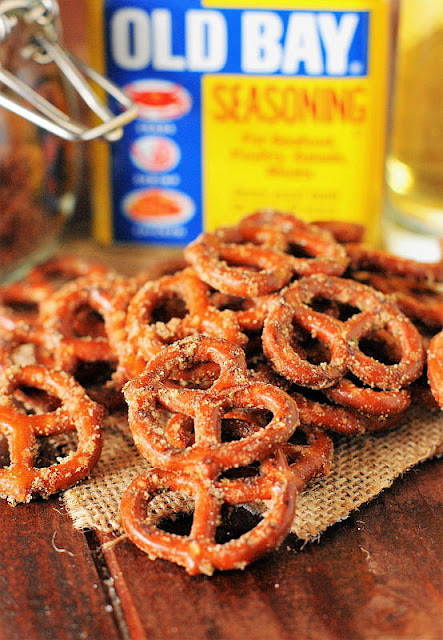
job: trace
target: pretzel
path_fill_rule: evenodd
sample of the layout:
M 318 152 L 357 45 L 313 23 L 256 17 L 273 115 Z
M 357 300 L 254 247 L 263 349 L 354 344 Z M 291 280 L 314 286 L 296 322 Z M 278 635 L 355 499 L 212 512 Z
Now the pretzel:
M 265 320 L 262 338 L 264 351 L 278 373 L 300 385 L 318 389 L 333 385 L 340 380 L 347 370 L 348 362 L 348 348 L 341 325 L 336 319 L 314 311 L 302 303 L 297 296 L 297 290 L 293 287 L 286 290 L 285 294 L 274 306 Z M 291 328 L 295 322 L 307 331 L 315 334 L 318 339 L 329 346 L 330 354 L 330 359 L 328 363 L 314 364 L 305 359 L 304 355 L 291 340 Z
M 331 438 L 321 429 L 305 424 L 300 424 L 290 440 L 282 445 L 279 450 L 285 454 L 290 468 L 295 474 L 299 492 L 313 477 L 327 474 L 330 468 L 333 454 L 333 446 Z M 265 424 L 262 412 L 236 408 L 225 415 L 226 421 L 229 425 L 227 430 L 231 438 L 237 439 L 262 429 Z M 168 435 L 174 437 L 178 431 L 177 423 L 181 421 L 182 425 L 181 433 L 187 433 L 188 442 L 191 438 L 190 425 L 185 423 L 182 416 L 175 416 L 168 424 Z
M 421 262 L 397 256 L 384 251 L 370 248 L 358 243 L 350 243 L 346 245 L 346 251 L 350 259 L 350 269 L 354 271 L 364 270 L 379 271 L 385 274 L 411 277 L 417 280 L 422 280 L 435 281 L 439 282 L 443 281 L 443 261 L 432 263 Z
M 316 225 L 307 223 L 290 214 L 286 214 L 272 210 L 263 210 L 242 219 L 238 226 L 241 234 L 247 240 L 256 240 L 262 238 L 266 245 L 266 234 L 273 234 L 274 244 L 282 251 L 286 253 L 293 272 L 299 275 L 308 275 L 318 273 L 324 273 L 332 275 L 340 275 L 345 271 L 348 261 L 344 248 L 336 242 L 332 234 Z M 298 248 L 309 257 L 297 257 L 291 254 L 293 247 Z
M 392 411 L 392 407 L 380 406 L 380 399 L 374 408 L 371 404 L 370 408 L 375 415 L 357 409 L 357 403 L 353 402 L 355 408 L 331 405 L 326 402 L 323 396 L 318 399 L 307 397 L 306 390 L 299 391 L 286 379 L 280 376 L 271 368 L 269 364 L 260 362 L 254 365 L 252 372 L 252 378 L 276 385 L 284 389 L 296 402 L 299 413 L 300 425 L 299 429 L 303 431 L 304 429 L 325 430 L 349 436 L 388 429 L 396 425 L 399 411 Z M 323 389 L 321 393 L 328 395 L 331 389 Z M 410 392 L 406 391 L 407 397 L 410 398 Z M 310 392 L 311 397 L 317 392 Z M 406 406 L 407 400 L 402 400 Z M 395 394 L 399 392 L 389 392 Z
M 0 332 L 6 333 L 14 330 L 18 323 L 34 324 L 37 320 L 41 300 L 47 297 L 51 293 L 47 287 L 38 287 L 36 292 L 35 287 L 18 287 L 18 283 L 1 285 L 0 290 Z
M 183 340 L 170 346 L 151 360 L 143 374 L 125 385 L 124 392 L 129 408 L 128 418 L 135 443 L 144 456 L 154 465 L 169 470 L 187 470 L 191 464 L 197 473 L 210 474 L 232 467 L 246 465 L 255 460 L 265 459 L 279 445 L 286 442 L 298 424 L 298 415 L 295 403 L 281 390 L 271 385 L 247 381 L 244 354 L 228 342 L 213 338 L 199 336 Z M 222 421 L 225 415 L 237 407 L 267 409 L 274 415 L 271 421 L 262 429 L 247 436 L 240 441 L 222 442 Z M 194 364 L 202 359 L 212 361 L 216 360 L 220 367 L 220 376 L 208 390 L 188 389 L 169 383 L 168 377 L 172 371 Z M 195 436 L 192 445 L 182 449 L 171 445 L 160 422 L 161 409 L 182 414 L 192 419 Z
M 410 277 L 397 276 L 365 271 L 353 273 L 354 278 L 371 286 L 381 292 L 388 294 L 402 312 L 414 321 L 432 328 L 443 328 L 443 291 L 430 282 L 422 282 Z
M 54 360 L 53 351 L 58 339 L 57 335 L 46 330 L 38 324 L 29 324 L 21 322 L 16 324 L 13 330 L 9 332 L 7 336 L 0 341 L 0 368 L 5 368 L 11 365 L 18 364 L 15 359 L 18 349 L 24 345 L 32 345 L 32 360 L 37 363 L 50 367 L 54 367 Z
M 211 295 L 211 304 L 220 310 L 231 310 L 235 315 L 235 319 L 242 331 L 251 332 L 260 330 L 263 326 L 265 318 L 269 310 L 278 294 L 271 294 L 253 298 L 237 296 L 216 292 Z
M 195 334 L 172 344 L 152 358 L 143 374 L 129 381 L 124 388 L 124 393 L 129 405 L 133 402 L 141 402 L 146 393 L 146 389 L 155 389 L 160 398 L 164 396 L 168 399 L 169 410 L 180 413 L 181 409 L 202 401 L 210 393 L 217 393 L 233 386 L 243 386 L 247 378 L 247 372 L 244 353 L 240 348 L 225 340 Z M 189 389 L 182 382 L 187 372 L 194 372 L 201 364 L 206 365 L 211 364 L 218 373 L 213 379 L 209 390 L 205 384 L 204 389 L 194 388 Z
M 171 276 L 165 276 L 154 282 L 148 282 L 140 288 L 131 300 L 127 311 L 126 326 L 128 339 L 127 356 L 124 364 L 132 377 L 142 372 L 150 358 L 170 343 L 192 334 L 199 332 L 224 338 L 236 344 L 246 344 L 246 336 L 241 333 L 233 311 L 227 310 L 220 311 L 211 304 L 209 287 L 199 279 L 193 271 L 189 268 Z
M 129 487 L 123 497 L 121 507 L 122 522 L 131 540 L 153 558 L 163 558 L 183 566 L 190 575 L 206 574 L 211 575 L 216 570 L 242 569 L 248 564 L 281 544 L 290 529 L 295 509 L 295 478 L 281 457 L 262 462 L 259 476 L 247 478 L 247 482 L 240 480 L 221 479 L 209 484 L 202 478 L 161 470 L 155 470 L 138 477 Z M 192 497 L 195 505 L 191 530 L 189 536 L 181 536 L 160 530 L 155 521 L 151 523 L 146 521 L 147 505 L 155 495 L 166 490 L 178 491 Z M 221 509 L 224 503 L 234 506 L 257 502 L 268 501 L 266 510 L 260 522 L 253 528 L 237 538 L 221 543 L 216 540 L 216 531 L 221 519 Z
M 258 297 L 277 291 L 287 284 L 294 274 L 304 275 L 318 272 L 336 274 L 343 274 L 348 261 L 345 251 L 328 232 L 303 222 L 293 216 L 270 210 L 264 210 L 246 217 L 235 227 L 219 229 L 215 232 L 203 234 L 185 249 L 185 257 L 194 267 L 200 278 L 221 292 L 241 296 Z M 309 257 L 297 257 L 291 253 L 294 246 L 302 250 Z
M 432 393 L 439 406 L 443 409 L 443 331 L 441 331 L 433 337 L 430 343 L 427 356 L 428 374 L 428 378 Z
M 46 497 L 53 493 L 68 488 L 88 475 L 98 460 L 101 450 L 101 431 L 100 426 L 103 416 L 103 409 L 89 399 L 82 388 L 68 375 L 61 371 L 51 370 L 39 365 L 32 365 L 21 368 L 11 366 L 3 372 L 0 379 L 0 431 L 9 441 L 11 465 L 0 470 L 0 495 L 7 498 L 11 503 L 28 502 L 36 494 Z M 38 437 L 55 435 L 76 430 L 78 437 L 77 449 L 60 462 L 44 468 L 35 468 L 36 449 Z M 61 403 L 60 407 L 49 413 L 34 415 L 26 415 L 17 408 L 14 399 L 15 392 L 23 386 L 37 388 L 58 399 Z
M 245 237 L 238 228 L 227 228 L 218 230 L 212 234 L 208 233 L 203 233 L 192 243 L 186 247 L 184 254 L 187 261 L 191 263 L 198 275 L 202 280 L 221 292 L 234 295 L 255 297 L 265 295 L 279 290 L 291 280 L 292 272 L 290 261 L 287 256 L 271 247 L 261 246 L 251 243 L 245 243 Z
M 323 400 L 316 400 L 308 398 L 297 392 L 291 392 L 290 394 L 296 401 L 299 409 L 301 425 L 307 424 L 313 426 L 323 429 L 329 432 L 350 436 L 358 435 L 386 430 L 395 427 L 398 423 L 399 415 L 386 416 L 382 415 L 371 415 L 346 407 L 337 406 L 329 404 Z
M 306 443 L 297 443 L 290 441 L 281 447 L 282 452 L 286 455 L 290 469 L 292 470 L 296 478 L 297 485 L 297 491 L 301 492 L 304 488 L 314 477 L 327 474 L 331 467 L 333 452 L 333 444 L 331 439 L 322 429 L 309 427 L 301 425 L 295 434 L 303 433 L 306 439 Z
M 406 389 L 402 389 L 394 391 L 384 391 L 370 388 L 358 386 L 348 378 L 345 377 L 340 380 L 332 387 L 322 390 L 326 397 L 337 404 L 352 408 L 367 414 L 379 416 L 385 416 L 401 414 L 411 405 L 411 396 L 410 391 Z
M 320 221 L 316 220 L 313 224 L 318 227 L 329 232 L 334 238 L 338 242 L 342 244 L 351 243 L 357 243 L 361 242 L 364 236 L 365 230 L 364 226 L 357 223 L 347 222 L 336 220 L 324 220 Z
M 0 298 L 5 306 L 17 305 L 15 306 L 35 307 L 37 311 L 40 303 L 46 300 L 63 284 L 71 280 L 88 275 L 104 275 L 110 271 L 103 265 L 74 256 L 65 256 L 61 257 L 54 257 L 36 266 L 28 273 L 24 279 L 3 285 L 0 289 Z M 30 318 L 29 315 L 20 318 L 21 320 L 29 322 Z M 35 318 L 36 312 L 31 312 Z
M 87 276 L 73 280 L 64 285 L 42 304 L 40 315 L 41 324 L 49 331 L 58 333 L 60 337 L 54 353 L 57 365 L 67 371 L 73 372 L 78 361 L 92 362 L 97 361 L 116 361 L 118 344 L 125 339 L 123 327 L 125 311 L 129 302 L 130 286 L 126 279 L 110 274 L 106 276 Z M 81 314 L 87 308 L 88 313 L 95 312 L 96 322 L 85 322 Z M 116 298 L 119 291 L 124 291 L 120 298 Z
M 79 278 L 87 276 L 105 276 L 113 271 L 104 265 L 98 262 L 84 259 L 78 256 L 70 255 L 62 255 L 53 257 L 31 269 L 24 282 L 35 288 L 46 286 L 55 290 L 67 282 Z
M 424 360 L 424 351 L 420 335 L 411 322 L 402 314 L 381 294 L 362 284 L 340 278 L 319 274 L 303 278 L 286 289 L 280 303 L 276 304 L 266 319 L 263 334 L 263 349 L 277 371 L 297 384 L 319 389 L 330 387 L 338 382 L 348 370 L 369 386 L 387 390 L 397 390 L 417 379 L 422 371 Z M 363 353 L 359 346 L 360 339 L 369 333 L 385 328 L 395 336 L 401 349 L 401 361 L 391 366 L 378 361 Z M 329 362 L 314 364 L 307 361 L 291 341 L 292 325 L 294 321 L 328 345 L 331 354 Z M 351 305 L 360 311 L 346 320 L 341 321 L 312 310 L 309 304 L 318 296 L 334 300 L 342 304 Z

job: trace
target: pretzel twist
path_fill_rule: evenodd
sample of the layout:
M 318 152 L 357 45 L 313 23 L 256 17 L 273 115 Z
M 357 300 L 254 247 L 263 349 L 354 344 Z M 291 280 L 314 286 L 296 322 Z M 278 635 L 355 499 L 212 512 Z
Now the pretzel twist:
M 31 365 L 22 368 L 10 367 L 3 372 L 0 381 L 0 432 L 8 439 L 10 452 L 10 464 L 0 470 L 0 494 L 12 503 L 29 501 L 36 494 L 46 497 L 53 493 L 68 488 L 88 475 L 100 456 L 102 439 L 100 426 L 104 413 L 101 407 L 88 398 L 83 389 L 65 372 L 48 369 L 39 365 Z M 38 437 L 54 435 L 76 431 L 78 435 L 78 443 L 75 451 L 58 463 L 42 468 L 35 468 Z M 20 411 L 15 404 L 14 393 L 23 386 L 37 388 L 56 398 L 62 403 L 53 411 L 35 415 L 28 415 Z

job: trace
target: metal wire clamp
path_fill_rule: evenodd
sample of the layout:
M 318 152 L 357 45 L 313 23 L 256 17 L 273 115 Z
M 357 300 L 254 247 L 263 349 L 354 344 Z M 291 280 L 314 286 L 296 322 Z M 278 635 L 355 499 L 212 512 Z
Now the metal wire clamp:
M 91 127 L 61 110 L 44 98 L 27 84 L 0 65 L 0 82 L 25 101 L 29 106 L 10 97 L 0 90 L 0 106 L 5 108 L 27 119 L 37 125 L 67 140 L 84 141 L 100 138 L 110 141 L 118 140 L 122 135 L 124 126 L 136 117 L 137 109 L 133 101 L 119 88 L 99 73 L 72 55 L 58 43 L 58 31 L 56 23 L 59 15 L 59 8 L 56 0 L 2 0 L 0 4 L 0 44 L 22 21 L 30 30 L 29 42 L 19 51 L 24 59 L 30 59 L 40 64 L 54 63 L 64 77 L 99 120 L 99 124 Z M 114 98 L 121 112 L 115 115 L 98 95 L 93 85 L 106 95 Z

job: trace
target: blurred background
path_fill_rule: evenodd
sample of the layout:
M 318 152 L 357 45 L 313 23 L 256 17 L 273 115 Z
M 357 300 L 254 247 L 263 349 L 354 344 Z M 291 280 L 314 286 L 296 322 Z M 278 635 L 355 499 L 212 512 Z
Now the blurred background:
M 421 260 L 437 260 L 440 253 L 438 240 L 443 234 L 443 214 L 442 210 L 443 186 L 443 161 L 441 140 L 443 135 L 443 0 L 406 0 L 402 5 L 403 28 L 399 49 L 402 53 L 397 71 L 397 82 L 393 83 L 398 94 L 397 107 L 393 111 L 393 126 L 388 126 L 388 134 L 393 131 L 390 155 L 388 142 L 388 182 L 385 195 L 382 235 L 383 243 L 388 250 Z M 59 0 L 65 46 L 80 58 L 90 63 L 87 39 L 87 0 Z M 69 223 L 69 234 L 83 236 L 89 234 L 91 230 L 90 182 L 91 145 L 85 142 L 82 146 L 83 161 L 81 187 L 75 212 Z M 392 35 L 396 32 L 399 0 L 390 0 L 392 23 Z M 409 34 L 411 30 L 419 34 L 413 43 Z M 389 75 L 392 81 L 395 75 L 391 67 Z M 374 218 L 378 217 L 378 211 L 374 211 Z
M 67 48 L 87 63 L 89 57 L 88 52 L 86 32 L 86 0 L 59 0 L 60 11 L 63 30 L 63 39 Z M 69 219 L 67 231 L 71 236 L 84 236 L 89 235 L 91 228 L 91 215 L 89 169 L 90 159 L 88 153 L 88 143 L 82 144 L 82 169 L 81 186 L 78 199 L 73 216 Z

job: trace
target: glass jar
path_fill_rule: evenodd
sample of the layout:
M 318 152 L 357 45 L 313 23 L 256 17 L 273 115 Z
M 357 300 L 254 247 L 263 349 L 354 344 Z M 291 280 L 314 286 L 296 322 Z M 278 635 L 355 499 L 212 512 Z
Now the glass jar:
M 107 80 L 69 54 L 60 44 L 59 8 L 56 0 L 0 0 L 0 281 L 12 280 L 23 275 L 26 269 L 49 256 L 57 246 L 66 222 L 74 208 L 80 170 L 82 145 L 77 144 L 100 136 L 109 142 L 122 136 L 122 126 L 135 117 L 135 108 L 131 100 Z M 79 118 L 81 99 L 96 118 L 95 122 L 84 124 Z M 97 87 L 112 98 L 117 111 L 115 116 L 96 92 Z
M 47 257 L 55 250 L 66 220 L 73 211 L 80 164 L 80 147 L 71 141 L 66 140 L 6 108 L 0 108 L 0 279 L 16 277 L 18 273 L 37 261 Z M 0 63 L 5 71 L 10 73 L 30 87 L 39 95 L 63 111 L 71 112 L 76 110 L 76 99 L 54 61 L 39 62 L 37 57 L 32 57 L 31 45 L 34 27 L 26 23 L 25 18 L 15 14 L 9 33 L 5 33 L 0 46 Z M 2 94 L 8 100 L 16 100 L 15 91 L 9 87 L 3 87 Z
M 406 257 L 431 262 L 441 259 L 443 243 L 443 8 L 442 0 L 404 0 L 400 5 L 398 40 L 392 114 L 392 125 L 386 164 L 386 199 L 383 223 L 385 245 L 388 250 Z

